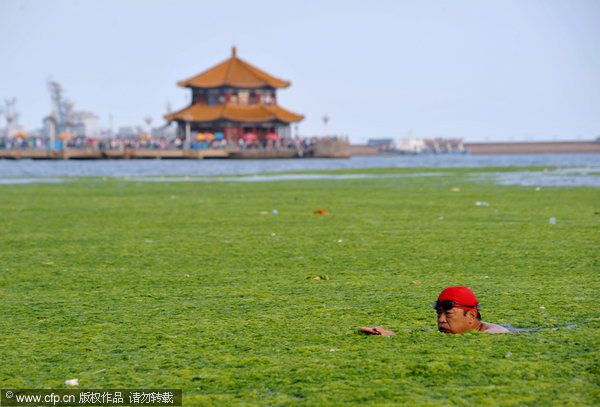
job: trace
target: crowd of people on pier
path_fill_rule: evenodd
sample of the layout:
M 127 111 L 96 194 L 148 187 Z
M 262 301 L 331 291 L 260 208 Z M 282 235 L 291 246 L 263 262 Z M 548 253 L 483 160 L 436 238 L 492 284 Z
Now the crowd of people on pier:
M 48 137 L 0 137 L 0 149 L 27 149 L 46 150 L 53 149 L 57 150 L 66 149 L 108 150 L 141 149 L 161 150 L 184 149 L 238 149 L 242 150 L 255 149 L 264 149 L 285 150 L 292 149 L 309 155 L 317 141 L 337 140 L 338 136 L 324 137 L 304 137 L 260 139 L 256 137 L 240 137 L 237 142 L 221 138 L 217 139 L 206 139 L 194 138 L 190 141 L 188 147 L 186 140 L 179 138 L 158 138 L 145 135 L 135 138 L 124 138 L 92 139 L 84 137 L 60 138 L 54 141 L 54 146 L 50 146 L 52 142 Z

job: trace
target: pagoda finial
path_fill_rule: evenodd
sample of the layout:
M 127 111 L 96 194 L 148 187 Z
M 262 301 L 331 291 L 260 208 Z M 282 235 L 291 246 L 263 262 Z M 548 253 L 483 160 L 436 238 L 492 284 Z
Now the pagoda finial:
M 232 57 L 236 57 L 236 46 L 233 46 L 232 49 Z

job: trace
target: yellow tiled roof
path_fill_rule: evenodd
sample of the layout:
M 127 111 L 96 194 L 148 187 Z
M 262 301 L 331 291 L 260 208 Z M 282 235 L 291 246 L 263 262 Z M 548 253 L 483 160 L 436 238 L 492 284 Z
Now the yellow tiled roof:
M 172 114 L 163 116 L 168 121 L 180 120 L 194 122 L 208 122 L 220 119 L 224 119 L 236 122 L 265 122 L 278 120 L 282 122 L 289 123 L 296 122 L 302 120 L 304 116 L 293 113 L 277 105 L 264 105 L 260 104 L 248 105 L 237 105 L 226 103 L 227 104 L 213 106 L 198 104 L 193 105 Z
M 178 85 L 184 87 L 207 88 L 211 88 L 223 86 L 229 86 L 239 88 L 259 88 L 263 87 L 284 88 L 289 86 L 290 82 L 279 79 L 272 76 L 237 57 L 235 47 L 233 47 L 231 57 L 225 61 L 193 77 L 183 81 L 178 82 Z

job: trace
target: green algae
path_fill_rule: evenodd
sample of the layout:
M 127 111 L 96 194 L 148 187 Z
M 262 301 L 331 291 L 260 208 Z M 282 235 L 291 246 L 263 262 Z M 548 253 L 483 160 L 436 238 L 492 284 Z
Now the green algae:
M 599 322 L 596 303 L 599 286 L 599 191 L 591 187 L 530 188 L 472 182 L 468 170 L 442 169 L 448 176 L 436 177 L 267 182 L 221 182 L 151 183 L 112 179 L 76 179 L 64 184 L 0 185 L 0 291 L 2 354 L 0 388 L 64 388 L 64 380 L 77 377 L 82 388 L 183 388 L 185 405 L 331 405 L 354 404 L 400 405 L 595 405 L 599 397 Z M 468 285 L 479 295 L 484 320 L 525 329 L 545 327 L 558 329 L 508 335 L 469 334 L 453 336 L 436 333 L 432 300 L 447 285 Z M 373 337 L 354 334 L 361 325 L 381 325 L 399 333 L 394 337 Z M 331 280 L 310 280 L 314 275 L 329 275 Z M 326 209 L 331 215 L 313 215 L 316 209 Z M 490 206 L 476 206 L 475 201 L 486 201 Z

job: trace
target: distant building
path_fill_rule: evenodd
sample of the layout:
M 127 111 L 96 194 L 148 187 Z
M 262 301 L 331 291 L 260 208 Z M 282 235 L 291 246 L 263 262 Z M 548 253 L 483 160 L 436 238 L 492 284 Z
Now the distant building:
M 73 111 L 68 113 L 68 119 L 63 123 L 60 131 L 68 132 L 73 137 L 83 137 L 89 139 L 107 138 L 110 135 L 105 132 L 100 131 L 99 126 L 99 117 L 93 113 L 88 111 Z M 46 136 L 50 136 L 50 124 L 48 118 L 44 119 L 42 134 Z
M 178 82 L 178 86 L 190 88 L 192 94 L 191 105 L 176 112 L 164 116 L 167 121 L 178 123 L 180 137 L 189 137 L 191 133 L 210 133 L 218 138 L 237 143 L 240 139 L 256 141 L 264 141 L 286 137 L 291 137 L 290 124 L 302 120 L 304 116 L 293 113 L 277 105 L 276 89 L 289 87 L 290 82 L 276 78 L 237 57 L 235 47 L 233 47 L 231 57 L 223 62 L 189 79 Z
M 121 139 L 134 139 L 139 137 L 145 133 L 145 129 L 141 126 L 122 126 L 124 127 L 120 127 L 115 135 L 116 138 Z
M 168 123 L 160 127 L 154 128 L 153 128 L 151 133 L 152 137 L 156 138 L 167 139 L 174 139 L 177 135 L 177 127 L 171 123 Z
M 405 154 L 434 153 L 434 154 L 443 153 L 466 153 L 467 151 L 464 146 L 462 139 L 446 139 L 442 138 L 428 139 L 412 138 L 401 138 L 396 144 L 390 139 L 371 139 L 368 143 L 368 147 L 377 147 L 382 152 Z
M 466 151 L 464 144 L 462 139 L 452 139 L 436 138 L 434 139 L 425 139 L 425 152 L 434 153 L 465 153 Z
M 98 139 L 101 135 L 98 127 L 99 121 L 99 117 L 93 113 L 88 111 L 76 111 L 70 113 L 69 117 L 71 122 L 70 125 L 71 133 L 73 137 L 85 137 L 89 139 Z
M 7 124 L 7 125 L 4 129 L 0 129 L 0 137 L 9 138 L 11 138 L 20 133 L 24 133 L 25 131 L 24 127 L 22 125 L 18 124 Z
M 394 143 L 393 139 L 389 138 L 384 138 L 382 139 L 369 139 L 367 142 L 367 147 L 374 147 L 383 150 L 393 149 L 394 147 Z
M 424 151 L 426 147 L 425 141 L 423 139 L 411 138 L 404 138 L 399 140 L 399 141 L 396 145 L 396 149 L 401 152 L 412 153 L 420 153 Z

